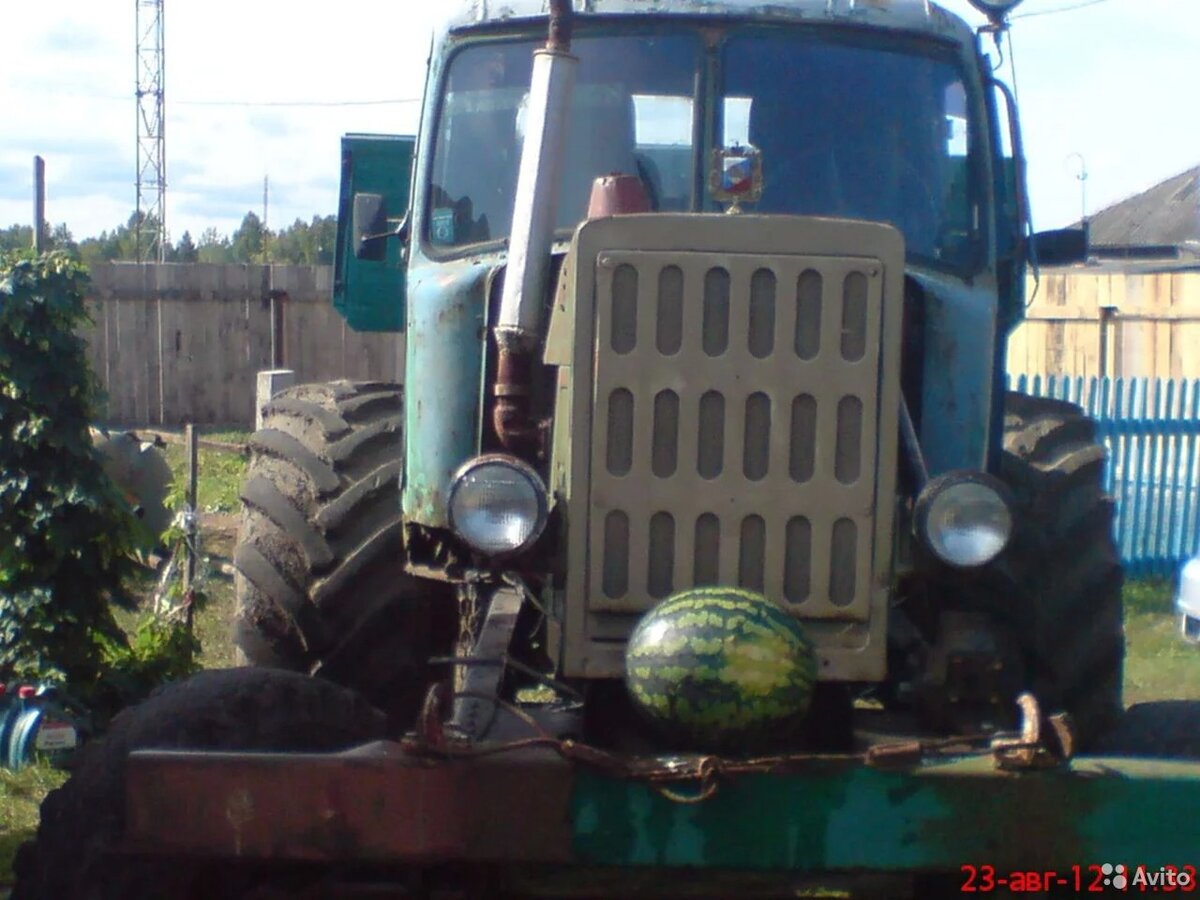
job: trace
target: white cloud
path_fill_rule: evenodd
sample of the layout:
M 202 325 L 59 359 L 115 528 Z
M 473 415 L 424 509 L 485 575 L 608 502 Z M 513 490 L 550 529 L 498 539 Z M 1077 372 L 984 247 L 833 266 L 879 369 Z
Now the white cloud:
M 420 96 L 436 5 L 343 0 L 332 11 L 277 1 L 181 3 L 165 0 L 168 220 L 172 234 L 199 233 L 210 224 L 230 232 L 249 208 L 261 212 L 261 179 L 271 175 L 271 221 L 286 222 L 335 211 L 340 135 L 347 131 L 399 131 L 415 129 L 418 104 L 357 107 L 265 107 L 193 105 L 188 101 L 279 102 L 332 102 Z M 58 0 L 51 7 L 20 3 L 6 12 L 8 33 L 27 37 L 6 47 L 0 102 L 11 130 L 0 142 L 0 171 L 28 171 L 20 190 L 0 190 L 0 223 L 30 221 L 32 184 L 32 155 L 40 153 L 47 159 L 48 219 L 67 222 L 78 236 L 92 235 L 125 221 L 135 205 L 135 1 Z M 82 165 L 98 143 L 107 146 L 104 172 Z M 75 179 L 82 167 L 104 190 L 100 196 Z M 66 149 L 71 140 L 79 141 L 79 154 Z
M 431 30 L 443 4 L 349 0 L 321 9 L 282 0 L 181 2 L 166 0 L 168 220 L 173 236 L 213 225 L 229 233 L 249 208 L 260 212 L 262 178 L 272 179 L 270 220 L 277 225 L 335 211 L 339 136 L 348 131 L 412 131 L 419 105 L 329 107 L 199 106 L 184 101 L 269 102 L 366 100 L 420 96 Z M 1188 102 L 1196 47 L 1200 46 L 1200 4 L 1193 0 L 1110 0 L 1075 12 L 1017 19 L 1014 30 L 1035 213 L 1040 228 L 1063 224 L 1078 216 L 1079 187 L 1068 155 L 1079 152 L 1087 160 L 1089 204 L 1092 211 L 1200 162 L 1200 125 Z M 48 163 L 48 216 L 83 237 L 124 222 L 135 205 L 134 0 L 57 0 L 52 4 L 9 4 L 6 33 L 24 37 L 6 43 L 0 98 L 7 132 L 0 140 L 0 171 L 10 183 L 0 188 L 0 225 L 29 221 L 33 154 L 42 152 Z M 1073 0 L 1027 0 L 1018 12 L 1033 14 L 1072 4 Z M 965 0 L 945 0 L 949 9 L 979 21 Z

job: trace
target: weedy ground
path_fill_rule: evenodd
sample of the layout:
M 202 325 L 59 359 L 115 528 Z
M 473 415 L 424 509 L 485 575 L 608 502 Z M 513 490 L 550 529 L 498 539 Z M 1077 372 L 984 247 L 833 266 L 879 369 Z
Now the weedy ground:
M 0 897 L 5 896 L 4 884 L 12 880 L 11 863 L 18 847 L 35 832 L 38 820 L 38 812 L 41 801 L 48 792 L 62 783 L 67 774 L 40 764 L 15 772 L 0 768 Z
M 1200 700 L 1200 645 L 1187 644 L 1181 639 L 1178 618 L 1173 609 L 1173 586 L 1168 580 L 1131 581 L 1125 588 L 1127 654 L 1125 680 L 1125 699 L 1127 704 L 1152 700 L 1173 699 Z
M 233 579 L 221 569 L 228 566 L 236 536 L 239 486 L 245 470 L 245 460 L 240 455 L 200 448 L 197 507 L 201 512 L 201 551 L 209 559 L 208 578 L 203 587 L 207 597 L 194 622 L 203 649 L 201 661 L 206 668 L 226 667 L 235 664 L 230 628 L 234 602 Z M 1125 691 L 1127 704 L 1159 699 L 1200 699 L 1200 647 L 1183 643 L 1172 607 L 1172 584 L 1165 580 L 1130 581 L 1125 588 L 1127 650 Z M 39 765 L 14 773 L 0 769 L 0 898 L 4 898 L 3 884 L 11 880 L 11 861 L 17 847 L 36 831 L 38 808 L 46 793 L 63 782 L 65 774 Z M 184 476 L 184 455 L 182 446 L 170 445 L 164 451 L 180 485 Z M 150 599 L 155 586 L 154 574 L 144 571 L 130 588 L 139 596 Z M 245 443 L 246 432 L 205 433 L 205 438 L 232 444 Z M 129 615 L 127 625 L 137 617 Z
M 235 665 L 234 648 L 231 637 L 231 626 L 234 608 L 234 584 L 230 569 L 237 532 L 240 505 L 239 492 L 248 461 L 243 456 L 201 447 L 199 451 L 197 507 L 200 512 L 201 553 L 208 559 L 208 577 L 203 587 L 205 599 L 196 616 L 195 627 L 202 647 L 201 662 L 205 668 L 222 668 Z M 178 483 L 184 478 L 184 455 L 182 447 L 168 447 L 166 456 Z M 230 444 L 244 444 L 250 436 L 245 432 L 218 432 L 204 437 Z
M 247 462 L 241 455 L 200 447 L 199 455 L 197 507 L 200 512 L 201 553 L 208 558 L 208 576 L 202 586 L 206 598 L 196 614 L 194 625 L 202 647 L 201 664 L 206 668 L 220 668 L 235 665 L 231 631 L 234 597 L 233 578 L 222 568 L 230 563 L 237 528 L 238 494 Z M 46 794 L 64 781 L 67 774 L 40 764 L 15 772 L 0 768 L 0 900 L 6 896 L 5 884 L 12 880 L 11 864 L 17 848 L 36 832 L 39 805 Z M 149 604 L 158 581 L 152 570 L 140 570 L 129 585 L 130 592 Z M 183 485 L 185 476 L 185 455 L 183 446 L 170 444 L 162 451 L 173 471 L 176 486 Z M 202 434 L 203 438 L 230 444 L 242 444 L 249 438 L 246 432 L 226 431 Z M 125 627 L 132 628 L 140 612 L 118 613 L 118 618 Z

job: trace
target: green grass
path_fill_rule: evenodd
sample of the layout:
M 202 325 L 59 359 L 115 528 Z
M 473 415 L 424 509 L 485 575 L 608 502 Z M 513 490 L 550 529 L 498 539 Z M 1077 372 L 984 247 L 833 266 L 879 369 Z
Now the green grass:
M 17 849 L 23 842 L 33 836 L 37 827 L 39 805 L 46 794 L 63 783 L 67 774 L 43 765 L 36 765 L 16 772 L 0 769 L 0 883 L 9 882 L 13 879 L 11 864 Z
M 197 507 L 201 512 L 216 513 L 233 513 L 239 509 L 239 489 L 246 467 L 246 459 L 238 454 L 200 446 L 197 482 Z M 182 496 L 186 475 L 186 453 L 183 445 L 169 444 L 163 451 L 174 477 L 172 496 Z M 222 431 L 209 433 L 203 431 L 200 438 L 230 444 L 243 444 L 249 439 L 249 433 L 242 431 Z
M 1148 580 L 1128 583 L 1125 590 L 1127 654 L 1125 685 L 1126 704 L 1161 699 L 1200 700 L 1200 647 L 1188 644 L 1181 639 L 1177 614 L 1173 610 L 1173 588 L 1169 582 L 1162 580 Z
M 194 626 L 202 647 L 201 664 L 204 668 L 225 668 L 236 664 L 231 628 L 235 600 L 233 578 L 219 571 L 219 565 L 232 557 L 232 537 L 227 531 L 216 533 L 209 530 L 201 519 L 201 551 L 211 559 L 207 579 L 203 586 L 206 600 L 196 614 Z M 240 509 L 239 492 L 248 461 L 241 455 L 200 446 L 197 480 L 197 507 L 201 513 L 232 514 Z M 186 455 L 183 445 L 170 444 L 164 451 L 174 477 L 172 496 L 181 496 L 186 472 Z M 244 430 L 201 431 L 201 439 L 234 445 L 247 443 L 250 433 Z
M 232 639 L 232 623 L 235 601 L 233 579 L 213 574 L 206 586 L 207 600 L 197 614 L 194 621 L 195 634 L 199 638 L 202 650 L 200 660 L 201 666 L 206 669 L 231 667 L 236 665 L 235 648 Z
M 206 669 L 231 667 L 236 665 L 234 645 L 232 641 L 232 621 L 235 603 L 235 592 L 233 578 L 218 571 L 218 564 L 232 552 L 227 544 L 205 541 L 202 531 L 202 551 L 207 554 L 219 554 L 210 557 L 210 566 L 207 579 L 202 586 L 205 598 L 195 615 L 193 626 L 201 645 L 200 666 Z M 139 571 L 130 587 L 131 592 L 143 601 L 142 606 L 133 611 L 116 610 L 115 616 L 120 626 L 127 632 L 131 632 L 148 607 L 157 584 L 154 573 L 144 569 Z

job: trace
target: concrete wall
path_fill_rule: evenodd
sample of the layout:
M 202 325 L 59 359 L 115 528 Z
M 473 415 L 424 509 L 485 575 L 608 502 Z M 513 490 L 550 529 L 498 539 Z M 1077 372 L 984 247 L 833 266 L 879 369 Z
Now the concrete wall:
M 1200 378 L 1200 271 L 1132 272 L 1082 268 L 1044 272 L 1035 297 L 1031 279 L 1027 294 L 1034 299 L 1026 314 L 1026 321 L 1010 337 L 1008 367 L 1011 374 L 1025 374 L 1185 379 Z
M 86 332 L 90 360 L 108 396 L 105 422 L 142 425 L 219 424 L 252 427 L 256 372 L 278 365 L 296 370 L 298 382 L 343 378 L 402 381 L 401 339 L 397 334 L 362 335 L 349 330 L 331 306 L 332 268 L 326 267 L 242 265 L 144 265 L 115 263 L 93 267 L 89 303 L 94 323 Z

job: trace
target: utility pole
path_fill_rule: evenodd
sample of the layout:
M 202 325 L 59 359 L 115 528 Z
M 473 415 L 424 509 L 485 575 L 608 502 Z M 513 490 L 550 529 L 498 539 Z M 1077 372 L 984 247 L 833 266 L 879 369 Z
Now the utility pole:
M 45 251 L 46 231 L 45 204 L 45 161 L 40 155 L 34 157 L 34 210 L 32 244 L 35 251 L 39 254 Z
M 270 243 L 268 218 L 269 208 L 269 175 L 264 175 L 263 186 L 263 205 L 262 228 L 263 253 L 264 261 L 270 263 Z
M 136 91 L 137 105 L 136 156 L 137 160 L 135 244 L 137 262 L 165 262 L 167 242 L 166 219 L 165 94 L 165 68 L 163 0 L 134 0 L 136 11 Z

